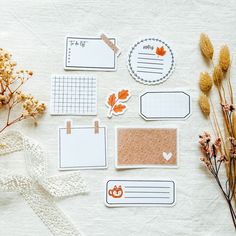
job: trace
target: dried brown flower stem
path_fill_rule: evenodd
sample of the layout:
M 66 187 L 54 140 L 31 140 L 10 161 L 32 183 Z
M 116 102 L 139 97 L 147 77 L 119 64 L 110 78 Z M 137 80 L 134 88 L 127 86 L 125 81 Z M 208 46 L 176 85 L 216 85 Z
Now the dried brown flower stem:
M 226 201 L 228 205 L 233 223 L 236 230 L 236 214 L 234 208 L 232 204 L 232 199 L 234 195 L 235 183 L 235 179 L 233 183 L 231 183 L 229 177 L 228 180 L 227 178 L 225 190 L 223 187 L 221 182 L 219 178 L 219 174 L 222 162 L 227 162 L 226 158 L 222 154 L 220 150 L 221 150 L 221 139 L 217 138 L 214 143 L 211 143 L 211 138 L 209 134 L 207 133 L 203 133 L 205 134 L 199 136 L 200 140 L 199 141 L 201 148 L 202 152 L 204 153 L 204 157 L 200 159 L 203 161 L 210 172 L 214 177 Z M 236 149 L 236 140 L 232 138 L 231 142 L 232 144 Z M 235 164 L 234 160 L 233 163 Z M 234 184 L 231 186 L 229 185 Z

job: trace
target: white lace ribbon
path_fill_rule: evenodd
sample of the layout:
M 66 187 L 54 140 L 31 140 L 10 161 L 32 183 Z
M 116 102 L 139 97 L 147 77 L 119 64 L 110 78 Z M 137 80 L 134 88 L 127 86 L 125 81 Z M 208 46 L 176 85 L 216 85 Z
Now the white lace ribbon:
M 79 231 L 76 228 L 56 205 L 54 199 L 61 197 L 65 197 L 87 192 L 87 188 L 86 184 L 78 172 L 70 174 L 66 174 L 58 176 L 47 177 L 46 173 L 47 165 L 44 153 L 40 145 L 36 141 L 24 136 L 20 132 L 12 131 L 0 135 L 0 155 L 8 154 L 17 151 L 23 150 L 25 159 L 28 176 L 19 175 L 15 173 L 9 172 L 9 170 L 4 169 L 0 169 L 0 191 L 14 191 L 19 192 L 29 205 L 49 229 L 54 236 L 77 236 L 81 235 Z

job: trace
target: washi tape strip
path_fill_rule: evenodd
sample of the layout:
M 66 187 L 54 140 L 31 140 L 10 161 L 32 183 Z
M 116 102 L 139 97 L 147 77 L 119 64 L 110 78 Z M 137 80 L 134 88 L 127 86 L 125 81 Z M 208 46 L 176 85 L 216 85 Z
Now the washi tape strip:
M 103 41 L 115 52 L 115 55 L 116 53 L 118 57 L 119 56 L 121 52 L 120 53 L 120 49 L 106 36 L 103 32 L 101 35 L 102 36 L 100 36 Z

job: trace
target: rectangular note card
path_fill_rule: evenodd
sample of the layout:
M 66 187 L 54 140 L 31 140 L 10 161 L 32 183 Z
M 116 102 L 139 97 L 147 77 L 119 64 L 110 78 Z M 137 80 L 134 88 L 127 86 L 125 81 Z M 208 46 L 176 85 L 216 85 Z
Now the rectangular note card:
M 100 126 L 96 134 L 94 126 L 81 126 L 79 127 L 70 127 L 70 132 L 67 132 L 67 127 L 60 127 L 58 133 L 59 131 L 59 169 L 62 170 L 91 169 L 102 169 L 107 168 L 107 128 L 104 126 Z
M 176 201 L 176 186 L 174 181 L 170 180 L 109 180 L 106 182 L 105 193 L 105 204 L 109 207 L 118 207 L 139 206 L 173 206 Z
M 65 69 L 70 70 L 93 70 L 112 71 L 116 71 L 117 57 L 115 53 L 101 38 L 87 37 L 70 37 L 66 37 L 65 56 Z M 115 46 L 116 44 L 116 38 L 108 38 Z
M 89 76 L 67 75 L 56 75 L 51 77 L 51 100 L 50 109 L 51 115 L 97 115 L 97 82 L 96 78 Z
M 173 128 L 137 127 L 120 127 L 116 129 L 116 164 L 117 168 L 144 168 L 163 167 L 174 168 L 178 167 L 178 132 L 177 128 Z
M 181 119 L 183 120 L 188 118 L 191 114 L 191 100 L 190 95 L 185 92 L 181 91 L 150 91 L 144 93 L 140 95 L 139 100 L 139 112 L 142 118 L 146 120 L 171 120 L 175 119 L 177 120 Z

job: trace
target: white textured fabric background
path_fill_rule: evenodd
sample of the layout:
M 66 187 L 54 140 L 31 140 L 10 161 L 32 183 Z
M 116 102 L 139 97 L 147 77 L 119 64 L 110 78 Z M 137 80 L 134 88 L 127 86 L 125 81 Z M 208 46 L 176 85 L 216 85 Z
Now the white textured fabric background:
M 60 207 L 86 236 L 118 236 L 125 235 L 129 236 L 184 235 L 235 235 L 227 207 L 212 178 L 207 173 L 199 161 L 200 153 L 198 149 L 198 134 L 211 128 L 199 112 L 197 102 L 198 92 L 198 78 L 200 71 L 208 69 L 201 57 L 198 47 L 199 32 L 207 32 L 218 50 L 222 43 L 228 43 L 235 59 L 236 45 L 236 16 L 236 2 L 232 0 L 190 0 L 186 1 L 156 0 L 145 1 L 141 0 L 124 1 L 120 0 L 113 1 L 103 0 L 54 0 L 34 1 L 0 0 L 1 15 L 0 20 L 0 46 L 12 52 L 20 68 L 26 68 L 34 71 L 34 77 L 27 85 L 24 90 L 29 91 L 41 100 L 45 101 L 49 109 L 50 93 L 50 75 L 54 73 L 70 73 L 63 70 L 64 35 L 98 36 L 102 32 L 117 37 L 122 53 L 119 58 L 117 72 L 74 72 L 80 74 L 89 74 L 96 75 L 99 81 L 98 116 L 103 124 L 108 125 L 108 146 L 109 166 L 108 170 L 99 170 L 81 171 L 88 183 L 91 190 L 89 196 L 78 196 L 57 202 Z M 114 126 L 119 125 L 132 125 L 153 125 L 157 126 L 175 124 L 180 127 L 180 167 L 176 169 L 156 169 L 116 171 L 114 167 Z M 104 206 L 104 180 L 108 177 L 123 177 L 165 179 L 170 178 L 175 180 L 177 184 L 177 205 L 171 208 L 146 208 L 148 207 L 110 209 Z M 176 69 L 170 79 L 160 85 L 149 87 L 138 83 L 130 76 L 126 67 L 126 56 L 131 45 L 138 39 L 147 36 L 154 36 L 166 40 L 172 47 L 175 53 L 176 61 Z M 166 89 L 184 89 L 193 95 L 193 114 L 187 121 L 181 121 L 145 122 L 138 114 L 138 94 L 147 89 L 153 90 Z M 12 193 L 0 193 L 0 236 L 47 236 L 52 235 L 19 195 Z M 51 117 L 49 112 L 39 121 L 39 125 L 36 129 L 30 122 L 23 122 L 15 127 L 31 137 L 41 142 L 48 154 L 50 175 L 57 173 L 57 127 L 64 123 L 65 117 Z M 107 109 L 104 104 L 106 96 L 110 93 L 111 89 L 118 90 L 120 88 L 131 88 L 132 97 L 129 102 L 129 108 L 124 116 L 114 117 L 110 120 L 106 118 Z M 12 168 L 20 171 L 23 166 L 22 155 L 18 154 L 13 157 L 1 157 L 0 162 L 1 167 Z M 93 117 L 73 117 L 74 123 L 86 125 L 90 125 Z M 232 78 L 236 76 L 236 69 L 232 69 Z M 235 90 L 236 84 L 233 80 Z

